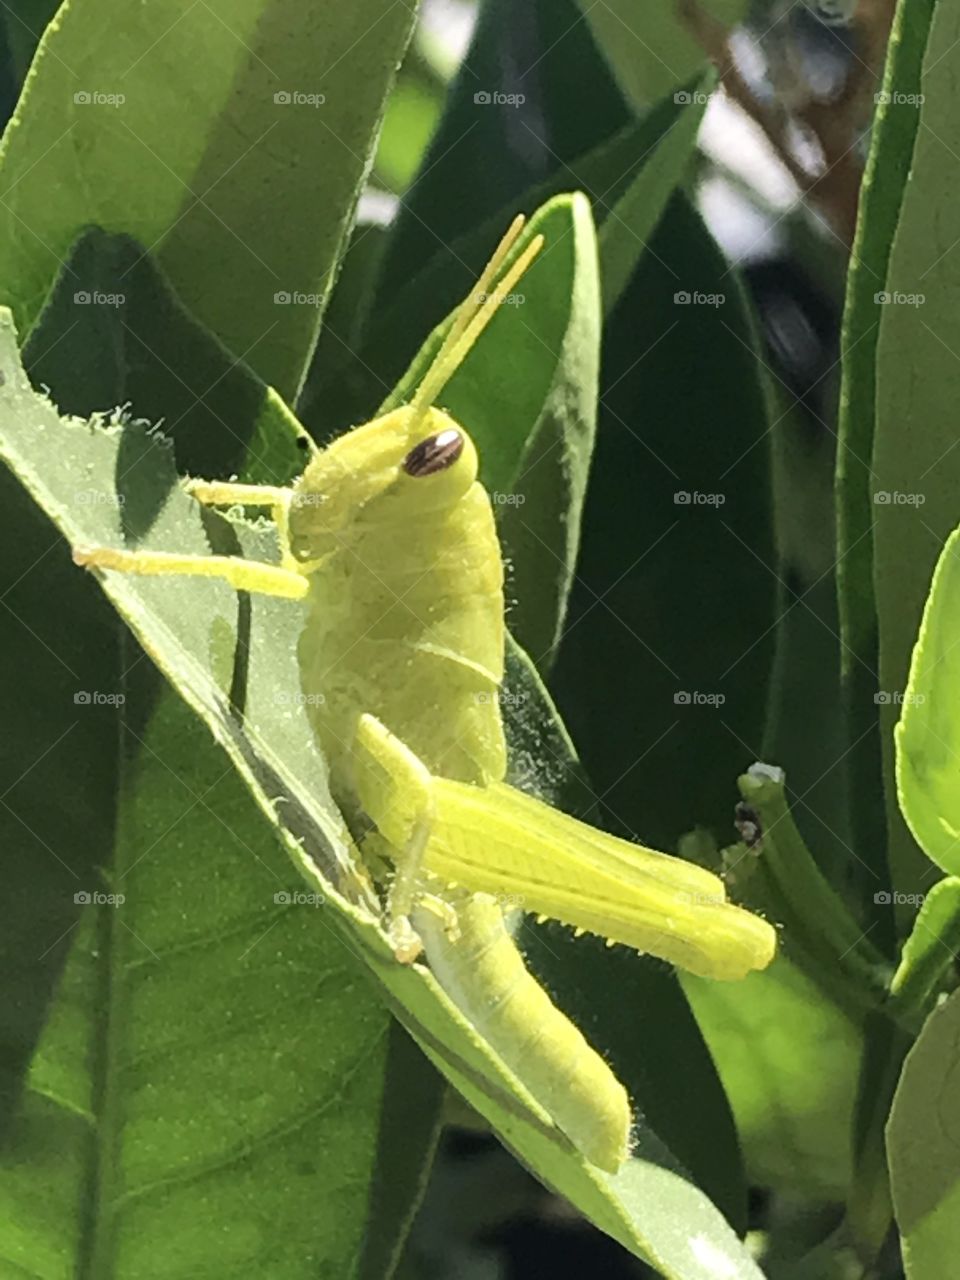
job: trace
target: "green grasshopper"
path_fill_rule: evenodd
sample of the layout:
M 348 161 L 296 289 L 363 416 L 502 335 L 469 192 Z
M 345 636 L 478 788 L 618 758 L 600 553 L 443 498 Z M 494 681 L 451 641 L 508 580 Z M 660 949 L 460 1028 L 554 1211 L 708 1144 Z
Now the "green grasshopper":
M 526 969 L 496 900 L 506 895 L 534 912 L 655 954 L 708 977 L 737 978 L 770 962 L 776 946 L 772 926 L 725 901 L 723 882 L 704 869 L 602 833 L 505 784 L 507 754 L 499 701 L 505 650 L 503 567 L 489 496 L 478 481 L 478 453 L 465 429 L 435 404 L 445 385 L 542 247 L 542 236 L 514 254 L 525 219 L 518 216 L 461 307 L 410 403 L 354 429 L 314 455 L 291 489 L 190 480 L 188 490 L 201 504 L 270 508 L 282 550 L 279 565 L 228 557 L 78 547 L 74 560 L 92 569 L 142 574 L 190 574 L 223 578 L 238 589 L 309 602 L 298 654 L 303 689 L 312 726 L 330 766 L 332 792 L 358 836 L 363 862 L 384 885 L 386 925 L 398 962 L 412 963 L 423 950 L 438 980 L 507 1064 L 522 1062 L 523 1076 L 545 1100 L 557 1125 L 591 1162 L 616 1171 L 629 1154 L 630 1104 L 622 1084 Z

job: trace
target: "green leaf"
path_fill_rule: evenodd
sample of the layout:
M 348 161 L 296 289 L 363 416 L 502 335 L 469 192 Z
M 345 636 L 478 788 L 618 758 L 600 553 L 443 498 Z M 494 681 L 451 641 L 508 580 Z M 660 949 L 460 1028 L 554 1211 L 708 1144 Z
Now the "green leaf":
M 907 1280 L 940 1280 L 952 1271 L 960 1244 L 960 1161 L 958 1157 L 958 1134 L 960 1130 L 960 1097 L 955 1086 L 960 1065 L 960 994 L 955 993 L 933 1012 L 906 1059 L 887 1127 L 886 1138 L 895 1211 L 901 1237 Z
M 875 110 L 872 145 L 862 185 L 858 226 L 849 268 L 841 344 L 843 359 L 836 467 L 837 525 L 837 585 L 839 608 L 841 687 L 846 729 L 847 810 L 852 844 L 860 862 L 874 869 L 882 885 L 890 885 L 886 814 L 874 799 L 882 782 L 881 746 L 873 698 L 879 683 L 878 621 L 874 579 L 874 523 L 878 510 L 872 497 L 878 486 L 872 465 L 877 418 L 876 408 L 880 315 L 874 296 L 886 288 L 892 245 L 902 206 L 919 123 L 918 113 L 894 101 L 894 95 L 920 92 L 922 61 L 933 10 L 933 0 L 906 0 L 897 7 L 883 84 L 884 95 Z M 876 940 L 892 932 L 887 924 L 877 931 Z
M 144 1277 L 248 1272 L 268 1265 L 276 1276 L 307 1277 L 325 1269 L 346 1275 L 363 1242 L 376 1161 L 379 1112 L 387 1062 L 387 1021 L 356 960 L 333 933 L 313 919 L 324 908 L 295 901 L 298 884 L 271 831 L 201 724 L 165 699 L 146 725 L 128 726 L 128 749 L 115 858 L 108 872 L 83 880 L 81 893 L 122 895 L 120 905 L 76 907 L 80 919 L 61 991 L 30 1071 L 24 1102 L 0 1165 L 0 1211 L 6 1224 L 5 1257 L 19 1272 L 69 1278 L 86 1266 L 94 1273 Z M 47 1152 L 63 1144 L 73 1156 L 62 1170 L 51 1172 Z
M 642 108 L 661 97 L 668 89 L 689 78 L 706 61 L 706 52 L 697 42 L 681 16 L 681 4 L 665 4 L 660 0 L 606 0 L 599 4 L 579 0 L 584 18 L 590 25 L 624 92 L 635 105 Z M 703 15 L 728 27 L 742 19 L 749 6 L 749 0 L 701 0 L 699 7 Z
M 481 5 L 472 41 L 446 99 L 443 115 L 414 184 L 405 196 L 392 226 L 378 293 L 388 301 L 447 247 L 493 216 L 501 232 L 517 210 L 535 208 L 551 194 L 583 184 L 565 168 L 630 121 L 628 109 L 573 0 L 530 0 L 519 23 L 511 0 L 487 0 Z M 521 194 L 555 173 L 560 182 L 534 200 L 522 201 Z
M 953 234 L 947 229 L 955 209 L 954 156 L 960 148 L 960 127 L 944 59 L 960 37 L 960 16 L 951 5 L 936 6 L 919 79 L 915 65 L 903 91 L 920 95 L 919 108 L 908 96 L 897 109 L 911 113 L 919 110 L 919 124 L 883 291 L 898 301 L 877 306 L 876 420 L 871 483 L 874 506 L 874 575 L 879 636 L 879 688 L 886 700 L 880 711 L 890 864 L 894 888 L 907 895 L 924 891 L 930 870 L 897 809 L 893 731 L 933 568 L 943 543 L 957 523 L 957 490 L 960 483 L 960 452 L 956 448 L 956 396 L 960 342 L 960 278 L 957 273 Z M 916 1 L 917 23 L 922 31 L 929 6 Z M 930 716 L 943 715 L 943 709 L 930 708 Z
M 347 293 L 343 310 L 365 321 L 361 332 L 334 319 L 326 322 L 300 410 L 301 416 L 318 438 L 325 439 L 339 433 L 345 424 L 367 419 L 413 361 L 416 366 L 418 336 L 436 322 L 437 315 L 458 305 L 517 211 L 535 209 L 573 185 L 583 190 L 591 201 L 601 255 L 601 291 L 605 315 L 612 311 L 675 187 L 686 171 L 711 78 L 710 74 L 690 91 L 687 102 L 666 99 L 638 122 L 629 123 L 588 152 L 555 169 L 551 177 L 519 192 L 513 200 L 457 238 L 448 249 L 436 250 L 423 270 L 391 297 L 385 297 L 382 275 L 374 296 L 363 279 L 359 313 L 349 298 L 355 287 L 354 266 L 361 279 L 367 276 L 368 261 L 381 247 L 370 244 L 371 229 L 358 235 L 357 254 L 348 253 L 341 282 Z M 511 433 L 513 420 L 500 424 L 500 435 Z
M 176 0 L 140 5 L 94 0 L 64 5 L 42 39 L 31 77 L 0 150 L 0 178 L 8 194 L 0 218 L 0 277 L 21 331 L 29 329 L 60 262 L 83 227 L 95 222 L 108 231 L 129 233 L 153 250 L 185 304 L 222 342 L 289 397 L 301 382 L 372 152 L 385 99 L 412 28 L 414 8 L 400 3 L 385 10 L 375 0 L 304 7 L 289 0 L 215 0 L 185 8 Z M 296 100 L 296 94 L 325 97 L 320 106 Z
M 0 518 L 4 549 L 0 562 L 0 651 L 7 676 L 0 684 L 0 774 L 5 779 L 0 814 L 0 842 L 4 851 L 4 925 L 0 938 L 0 972 L 3 976 L 0 1022 L 0 1131 L 6 1128 L 69 948 L 76 919 L 73 894 L 92 878 L 112 840 L 116 778 L 117 709 L 104 705 L 92 716 L 74 701 L 80 692 L 117 690 L 119 628 L 94 584 L 78 580 L 65 546 L 13 476 L 0 467 Z
M 376 388 L 396 382 L 416 355 L 416 335 L 433 322 L 438 312 L 455 307 L 484 265 L 516 212 L 536 209 L 555 196 L 573 188 L 582 190 L 591 201 L 601 252 L 602 295 L 605 314 L 612 311 L 647 248 L 648 241 L 676 187 L 689 165 L 713 72 L 691 83 L 681 102 L 670 95 L 638 121 L 628 123 L 589 150 L 557 166 L 547 179 L 523 187 L 480 223 L 463 216 L 465 228 L 449 247 L 436 248 L 424 268 L 394 295 L 385 296 L 383 277 L 379 282 L 376 301 L 369 316 L 357 370 L 359 386 L 354 413 L 371 413 L 383 395 Z M 415 331 L 410 318 L 421 317 L 421 324 Z
M 960 878 L 948 877 L 934 885 L 926 895 L 914 922 L 914 926 L 904 945 L 899 965 L 891 983 L 891 995 L 900 1007 L 915 1015 L 926 1014 L 942 981 L 949 979 L 954 959 L 960 946 Z
M 302 467 L 302 451 L 294 447 L 299 425 L 281 398 L 189 315 L 157 266 L 135 239 L 92 229 L 85 231 L 71 249 L 24 347 L 23 361 L 34 384 L 45 387 L 62 411 L 84 416 L 126 404 L 134 417 L 162 423 L 175 448 L 179 471 L 221 479 L 241 472 L 249 483 L 286 484 Z M 124 295 L 122 304 L 78 307 L 73 300 L 77 278 L 102 295 Z
M 598 436 L 583 522 L 583 541 L 569 617 L 551 687 L 611 822 L 659 848 L 675 848 L 680 835 L 698 823 L 725 835 L 732 820 L 733 779 L 760 751 L 770 665 L 777 581 L 770 523 L 768 423 L 755 340 L 739 284 L 688 202 L 675 195 L 605 333 Z M 696 376 L 691 376 L 691 352 L 696 352 Z
M 670 198 L 681 184 L 690 165 L 709 95 L 716 83 L 716 75 L 712 69 L 691 82 L 691 87 L 662 100 L 643 119 L 639 134 L 648 145 L 637 168 L 630 166 L 630 182 L 620 181 L 602 196 L 600 203 L 608 215 L 602 217 L 599 234 L 602 275 L 602 291 L 605 313 L 610 314 L 626 289 Z
M 12 801 L 34 830 L 50 835 L 49 796 L 67 795 L 56 844 L 86 888 L 122 888 L 130 905 L 121 916 L 142 941 L 143 981 L 127 984 L 115 963 L 130 935 L 121 926 L 79 945 L 53 1007 L 53 1022 L 67 1020 L 70 1042 L 42 1045 L 14 1134 L 14 1149 L 1 1184 L 25 1259 L 37 1259 L 41 1236 L 61 1249 L 69 1275 L 76 1251 L 127 1254 L 130 1236 L 163 1219 L 148 1193 L 120 1191 L 95 1177 L 98 1155 L 109 1144 L 121 1160 L 144 1158 L 134 1099 L 142 1085 L 121 1067 L 129 1043 L 166 1034 L 162 1015 L 147 997 L 161 985 L 191 984 L 172 1000 L 191 1008 L 196 950 L 203 954 L 202 1036 L 193 1028 L 178 1049 L 198 1072 L 206 1054 L 220 1074 L 208 1087 L 231 1117 L 205 1135 L 223 1171 L 205 1172 L 191 1136 L 155 1152 L 157 1171 L 183 1155 L 190 1195 L 200 1181 L 225 1221 L 234 1219 L 238 1269 L 247 1269 L 264 1250 L 291 1275 L 313 1275 L 316 1259 L 344 1274 L 364 1246 L 358 1274 L 376 1280 L 388 1275 L 431 1158 L 443 1089 L 418 1050 L 396 1046 L 390 1020 L 356 963 L 329 932 L 286 920 L 271 891 L 298 888 L 272 833 L 209 735 L 170 689 L 151 679 L 139 651 L 119 662 L 96 628 L 99 591 L 70 570 L 59 538 L 60 574 L 50 574 L 51 555 L 33 564 L 52 539 L 47 522 L 34 531 L 17 504 L 3 506 L 11 543 L 23 546 L 25 578 L 34 588 L 25 620 L 64 652 L 60 610 L 67 606 L 81 649 L 103 647 L 98 678 L 80 677 L 80 688 L 123 693 L 126 735 L 124 778 L 115 778 L 118 731 L 115 708 L 79 709 L 56 686 L 33 690 L 31 721 L 46 731 L 49 703 L 71 711 L 71 742 L 98 763 L 104 786 L 50 753 L 60 780 L 33 769 Z M 27 357 L 73 409 L 115 402 L 128 391 L 137 405 L 167 405 L 180 459 L 235 470 L 250 444 L 246 478 L 282 481 L 301 463 L 287 407 L 187 316 L 140 247 L 127 239 L 91 232 L 79 241 L 28 343 Z M 49 943 L 74 941 L 79 908 L 71 903 L 78 881 L 40 880 L 39 868 L 59 868 L 50 852 L 23 847 L 31 860 L 16 929 L 4 933 L 29 958 Z M 38 1106 L 57 1145 L 69 1145 L 70 1114 L 33 1097 L 51 1073 L 65 1106 L 86 1090 L 95 1096 L 97 1130 L 81 1124 L 73 1163 L 54 1177 L 37 1139 Z M 123 275 L 128 298 L 122 309 L 99 308 L 79 327 L 72 306 L 72 269 L 89 272 L 108 293 Z M 180 928 L 188 937 L 189 978 L 164 951 L 164 965 L 150 963 L 163 928 Z M 212 1247 L 204 1228 L 175 1233 L 181 1248 L 172 1264 L 191 1270 Z M 261 1081 L 287 1072 L 303 1081 L 265 1115 Z M 100 1105 L 104 1073 L 119 1072 L 124 1110 L 119 1122 Z M 171 1054 L 145 1076 L 153 1099 L 176 1085 Z M 78 966 L 88 974 L 88 1005 L 73 1009 L 69 974 Z M 119 1007 L 138 1020 L 129 1037 L 107 1038 L 107 1026 Z M 4 647 L 5 660 L 45 675 L 34 653 Z M 316 1150 L 350 1143 L 346 1160 L 315 1167 Z M 78 813 L 96 846 L 94 867 L 73 830 Z M 344 1133 L 341 1090 L 355 1098 L 353 1133 Z M 23 981 L 20 1001 L 35 1018 L 43 1004 Z M 393 1115 L 402 1101 L 406 1141 L 395 1145 Z M 320 1192 L 337 1205 L 335 1214 L 318 1213 L 309 1201 Z M 255 1129 L 274 1119 L 281 1131 L 261 1144 Z M 82 484 L 74 497 L 85 506 L 104 494 Z M 68 1071 L 84 1044 L 93 1070 Z M 236 1151 L 237 1126 L 251 1134 L 241 1160 Z M 215 657 L 222 671 L 232 664 L 218 637 Z M 269 1069 L 256 1067 L 261 1041 L 269 1044 Z M 304 1014 L 304 980 L 319 983 Z M 251 1019 L 249 1007 L 260 990 L 266 1008 Z M 98 1209 L 86 1206 L 86 1185 L 96 1185 Z M 24 492 L 6 471 L 2 478 L 20 502 Z M 68 917 L 54 932 L 45 916 L 55 912 Z M 68 790 L 75 775 L 82 800 L 71 804 Z M 131 1262 L 135 1274 L 148 1274 L 149 1258 Z M 144 905 L 169 902 L 171 918 Z M 255 948 L 269 934 L 270 942 L 259 965 Z M 137 464 L 136 451 L 121 462 L 124 474 Z M 223 919 L 241 915 L 235 938 Z M 107 1212 L 118 1197 L 131 1214 Z M 246 935 L 252 959 L 236 958 Z M 380 1031 L 376 1052 L 362 1040 Z M 203 1109 L 181 1086 L 186 1105 Z M 315 1046 L 334 1045 L 324 1061 Z M 175 1116 L 173 1095 L 161 1114 Z
M 303 609 L 288 602 L 255 598 L 241 608 L 234 592 L 215 582 L 112 577 L 103 586 L 155 662 L 204 721 L 236 766 L 262 811 L 280 832 L 309 892 L 324 894 L 323 921 L 382 981 L 393 1009 L 436 1065 L 534 1171 L 628 1249 L 678 1280 L 709 1280 L 724 1266 L 731 1277 L 756 1278 L 760 1275 L 748 1254 L 701 1192 L 660 1162 L 663 1149 L 641 1133 L 636 1156 L 617 1177 L 598 1173 L 575 1152 L 525 1086 L 499 1062 L 422 967 L 398 965 L 355 870 L 341 821 L 329 798 L 324 765 L 296 697 L 301 688 L 295 653 Z M 103 493 L 113 495 L 120 442 L 131 434 L 62 420 L 30 391 L 16 362 L 12 330 L 7 327 L 0 357 L 7 381 L 0 394 L 5 407 L 0 453 L 72 544 L 121 540 L 117 505 L 70 503 L 78 472 Z M 142 545 L 205 553 L 209 545 L 197 507 L 176 487 L 169 463 L 159 449 L 123 486 L 130 505 L 160 511 Z M 247 637 L 243 720 L 231 706 L 232 663 L 223 661 L 235 652 L 238 622 Z M 268 554 L 268 534 L 233 523 L 228 530 L 247 554 Z M 153 507 L 158 492 L 169 495 L 160 508 Z
M 751 1182 L 795 1194 L 800 1190 L 812 1197 L 837 1199 L 847 1189 L 851 1164 L 849 1118 L 855 1097 L 861 1040 L 859 1028 L 822 995 L 796 966 L 781 954 L 770 968 L 736 984 L 717 984 L 685 974 L 681 982 L 714 1058 L 734 1112 Z
M 936 566 L 913 657 L 900 720 L 895 731 L 897 786 L 901 810 L 915 838 L 928 857 L 949 874 L 960 873 L 960 788 L 960 717 L 957 712 L 957 692 L 960 687 L 960 657 L 955 650 L 960 603 L 960 529 L 949 537 Z

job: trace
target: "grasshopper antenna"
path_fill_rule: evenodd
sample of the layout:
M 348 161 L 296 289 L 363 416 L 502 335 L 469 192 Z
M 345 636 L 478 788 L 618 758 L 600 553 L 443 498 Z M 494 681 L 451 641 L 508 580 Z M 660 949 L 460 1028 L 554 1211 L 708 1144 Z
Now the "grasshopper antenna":
M 544 236 L 537 235 L 498 282 L 497 276 L 523 230 L 526 220 L 523 214 L 518 214 L 503 237 L 470 293 L 457 310 L 453 323 L 417 390 L 411 405 L 415 421 L 425 414 L 494 316 L 502 303 L 528 269 L 544 245 Z

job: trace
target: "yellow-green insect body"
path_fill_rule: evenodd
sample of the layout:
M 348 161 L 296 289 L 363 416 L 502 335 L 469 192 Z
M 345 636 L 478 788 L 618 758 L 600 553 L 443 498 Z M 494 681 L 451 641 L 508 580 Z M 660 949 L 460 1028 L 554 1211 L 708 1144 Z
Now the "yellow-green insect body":
M 489 496 L 477 480 L 477 453 L 467 434 L 443 412 L 432 408 L 422 415 L 406 406 L 342 437 L 311 461 L 297 487 L 288 513 L 290 548 L 294 560 L 319 566 L 310 574 L 309 614 L 298 652 L 304 690 L 324 696 L 307 704 L 331 768 L 333 791 L 339 802 L 348 804 L 355 793 L 352 751 L 360 714 L 370 711 L 436 775 L 482 786 L 505 775 L 506 749 L 496 694 L 504 674 L 503 574 Z M 419 460 L 415 450 L 432 441 L 450 442 L 447 456 Z
M 541 247 L 537 237 L 490 291 L 523 225 L 518 218 L 455 319 L 412 402 L 346 434 L 312 459 L 292 489 L 192 481 L 189 489 L 201 503 L 271 507 L 280 537 L 282 564 L 102 548 L 75 550 L 77 563 L 127 573 L 213 575 L 245 590 L 308 601 L 308 615 L 297 652 L 307 708 L 330 767 L 333 794 L 352 819 L 369 866 L 386 857 L 395 870 L 385 889 L 389 932 L 398 960 L 413 961 L 423 946 L 437 978 L 486 1040 L 548 1106 L 558 1125 L 593 1163 L 614 1172 L 628 1156 L 631 1115 L 627 1094 L 610 1069 L 526 970 L 494 899 L 498 893 L 520 896 L 525 908 L 655 953 L 708 976 L 732 978 L 769 963 L 776 943 L 772 927 L 726 902 L 723 883 L 709 872 L 596 831 L 505 785 L 506 749 L 498 695 L 504 672 L 503 567 L 489 498 L 477 479 L 478 456 L 466 430 L 434 404 L 444 385 Z
M 502 561 L 489 497 L 477 480 L 477 452 L 467 433 L 441 410 L 404 407 L 342 437 L 308 464 L 288 509 L 288 537 L 292 559 L 311 567 L 308 619 L 299 644 L 303 690 L 323 696 L 306 702 L 330 766 L 333 795 L 350 812 L 360 791 L 394 852 L 410 845 L 421 812 L 389 785 L 410 786 L 410 774 L 391 774 L 386 789 L 371 790 L 355 750 L 366 709 L 427 768 L 431 791 L 435 778 L 457 781 L 478 797 L 505 776 L 507 759 L 499 696 L 504 670 L 505 635 Z M 528 972 L 495 900 L 460 890 L 446 895 L 457 916 L 455 926 L 431 909 L 413 909 L 413 919 L 434 973 L 458 1007 L 508 1062 L 524 1065 L 524 1076 L 559 1125 L 595 1164 L 614 1172 L 628 1156 L 631 1119 L 628 1094 L 609 1068 Z

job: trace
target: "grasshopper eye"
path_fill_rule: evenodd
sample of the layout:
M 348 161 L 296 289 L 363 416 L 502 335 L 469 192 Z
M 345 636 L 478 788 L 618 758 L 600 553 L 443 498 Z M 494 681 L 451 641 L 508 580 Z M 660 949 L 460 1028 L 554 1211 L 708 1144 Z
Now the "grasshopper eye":
M 452 466 L 462 455 L 464 447 L 464 438 L 461 432 L 451 428 L 423 440 L 408 452 L 403 462 L 403 470 L 412 477 L 419 478 L 435 474 Z

